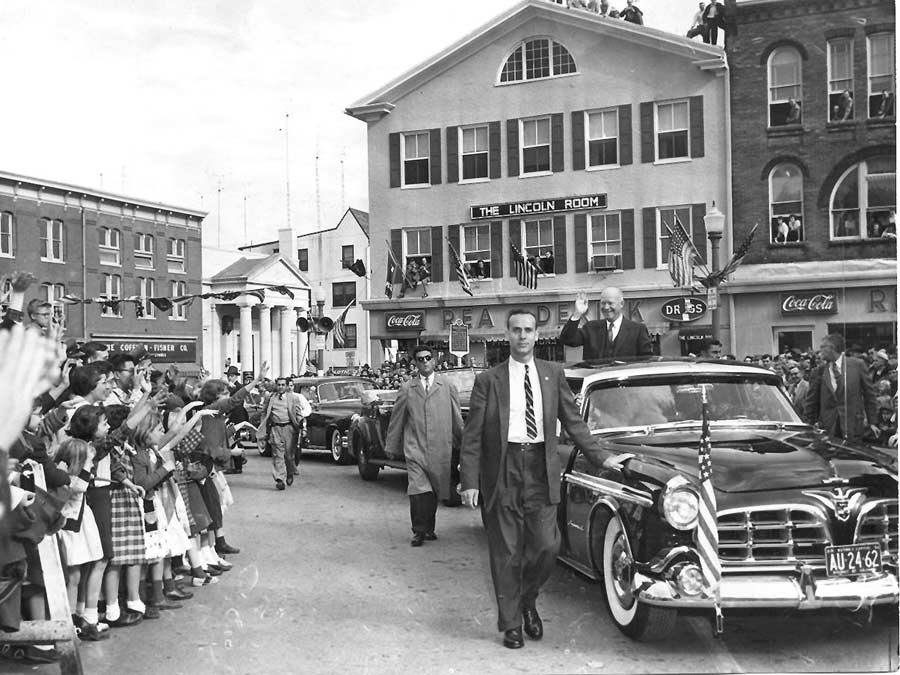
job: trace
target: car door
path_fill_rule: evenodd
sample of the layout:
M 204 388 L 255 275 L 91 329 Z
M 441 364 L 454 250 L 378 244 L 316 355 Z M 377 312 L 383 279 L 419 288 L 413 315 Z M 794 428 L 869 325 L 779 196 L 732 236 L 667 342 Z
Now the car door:
M 580 450 L 576 449 L 574 458 L 563 477 L 563 508 L 561 512 L 562 527 L 566 545 L 567 556 L 575 562 L 586 566 L 590 564 L 589 531 L 591 511 L 599 493 L 589 483 L 589 479 L 596 476 L 597 471 Z
M 310 402 L 312 409 L 312 413 L 307 419 L 307 433 L 310 446 L 324 447 L 326 443 L 326 434 L 327 418 L 322 409 L 323 403 L 320 390 L 323 385 L 311 385 L 309 389 L 311 397 Z

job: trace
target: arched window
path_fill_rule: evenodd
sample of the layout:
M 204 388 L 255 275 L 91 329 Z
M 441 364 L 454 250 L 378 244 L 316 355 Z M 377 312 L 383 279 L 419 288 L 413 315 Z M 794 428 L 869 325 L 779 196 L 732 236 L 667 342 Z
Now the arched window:
M 791 242 L 799 242 L 804 240 L 803 223 L 803 176 L 799 167 L 791 163 L 782 163 L 775 166 L 769 174 L 770 232 L 770 242 L 781 244 Z
M 781 47 L 773 51 L 769 57 L 768 64 L 769 112 L 769 126 L 774 127 L 802 123 L 802 75 L 801 56 L 797 50 L 791 47 Z
M 562 45 L 547 38 L 534 38 L 520 43 L 513 51 L 505 62 L 500 75 L 500 83 L 507 83 L 548 78 L 577 72 L 575 62 L 568 50 Z
M 846 171 L 837 182 L 831 196 L 830 205 L 831 237 L 835 239 L 858 239 L 896 236 L 896 177 L 895 158 L 890 156 L 878 156 L 859 163 Z

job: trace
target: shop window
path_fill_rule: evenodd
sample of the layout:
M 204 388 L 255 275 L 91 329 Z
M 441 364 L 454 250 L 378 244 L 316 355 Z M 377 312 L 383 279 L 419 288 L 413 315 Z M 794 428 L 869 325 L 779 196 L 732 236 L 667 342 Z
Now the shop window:
M 770 242 L 777 243 L 800 242 L 804 240 L 803 227 L 803 176 L 799 167 L 790 163 L 783 163 L 774 167 L 770 173 L 769 178 L 770 226 Z
M 655 104 L 657 161 L 686 158 L 690 157 L 689 146 L 689 106 L 688 101 L 676 101 L 678 102 L 660 103 Z
M 404 257 L 404 274 L 410 286 L 414 286 L 421 281 L 430 282 L 430 275 L 432 259 L 431 242 L 431 230 L 427 228 L 406 230 L 405 235 L 406 249 Z
M 14 257 L 16 245 L 15 234 L 15 222 L 13 214 L 9 212 L 0 212 L 0 256 L 5 257 Z
M 148 299 L 152 297 L 157 297 L 156 292 L 156 284 L 154 279 L 140 277 L 137 279 L 138 285 L 138 293 L 143 310 L 143 318 L 148 319 L 152 319 L 156 318 L 156 307 Z
M 618 109 L 613 109 L 586 113 L 586 133 L 588 168 L 595 167 L 614 166 L 618 165 Z
M 336 282 L 332 284 L 332 307 L 342 309 L 351 303 L 356 300 L 356 281 L 348 282 Z
M 104 265 L 121 266 L 121 234 L 119 230 L 102 226 L 99 230 L 99 262 Z
M 167 270 L 171 273 L 185 273 L 186 243 L 185 239 L 170 238 L 167 243 Z
M 524 221 L 525 256 L 540 270 L 542 275 L 554 274 L 554 232 L 552 219 Z
M 460 165 L 462 169 L 462 180 L 476 180 L 489 178 L 489 129 L 487 124 L 471 127 L 465 127 L 461 129 Z
M 669 244 L 669 238 L 668 229 L 674 229 L 679 222 L 684 229 L 689 239 L 692 239 L 693 225 L 691 216 L 692 210 L 690 206 L 676 206 L 674 207 L 666 207 L 657 209 L 657 253 L 658 267 L 662 268 L 668 266 Z
M 63 221 L 56 219 L 42 218 L 40 222 L 41 250 L 41 259 L 45 261 L 56 262 L 65 262 L 65 249 L 64 245 L 65 233 Z
M 479 279 L 492 279 L 490 236 L 490 226 L 486 224 L 475 225 L 463 226 L 463 235 L 461 241 L 463 249 L 461 253 L 464 263 L 467 267 L 470 278 Z
M 170 313 L 170 320 L 183 321 L 187 321 L 187 309 L 190 302 L 182 302 L 178 303 L 174 303 Z M 176 298 L 187 295 L 187 286 L 185 281 L 171 281 L 171 288 L 172 298 Z
M 300 271 L 309 272 L 309 249 L 303 248 L 298 250 L 298 267 Z
M 596 271 L 622 269 L 622 264 L 621 218 L 619 213 L 604 213 L 589 215 L 590 227 L 589 269 Z
M 829 120 L 833 122 L 850 120 L 854 118 L 853 81 L 853 42 L 849 39 L 836 39 L 828 42 L 828 85 L 829 107 Z
M 46 302 L 50 303 L 54 319 L 65 327 L 68 318 L 67 305 L 61 301 L 66 293 L 65 285 L 61 284 L 46 283 L 41 285 L 41 299 Z
M 550 78 L 577 72 L 576 64 L 569 51 L 562 45 L 546 38 L 532 38 L 517 45 L 504 64 L 500 74 L 500 83 L 509 83 L 530 80 Z
M 776 339 L 778 346 L 778 353 L 783 354 L 790 351 L 799 354 L 813 351 L 812 329 L 790 328 L 792 329 L 776 329 Z
M 134 238 L 134 262 L 135 268 L 144 269 L 154 269 L 154 238 L 152 234 L 135 233 Z
M 353 265 L 354 261 L 354 245 L 346 245 L 342 246 L 341 257 L 341 263 L 342 269 L 349 269 Z
M 838 333 L 844 335 L 847 347 L 860 346 L 864 352 L 871 347 L 879 349 L 887 345 L 897 345 L 897 322 L 879 322 L 877 323 L 828 323 L 828 333 Z
M 121 300 L 122 296 L 121 288 L 122 280 L 120 275 L 112 274 L 103 274 L 101 277 L 101 289 L 100 296 L 101 300 L 113 301 L 114 300 Z M 102 306 L 101 312 L 101 316 L 106 317 L 122 317 L 121 304 L 115 308 L 108 306 Z
M 551 120 L 549 116 L 540 118 L 521 121 L 521 145 L 520 152 L 521 162 L 520 173 L 523 175 L 527 174 L 546 173 L 551 171 Z
M 403 143 L 403 159 L 402 166 L 403 174 L 402 185 L 407 186 L 430 185 L 429 169 L 430 155 L 430 134 L 426 131 L 422 132 L 406 133 L 402 135 Z
M 879 156 L 860 163 L 847 170 L 837 182 L 832 193 L 830 204 L 831 238 L 836 239 L 859 239 L 885 237 L 896 237 L 896 177 L 895 158 L 891 156 Z
M 769 115 L 769 127 L 775 127 L 802 123 L 802 91 L 801 78 L 802 74 L 801 55 L 796 49 L 789 47 L 783 47 L 773 51 L 769 56 L 768 69 Z
M 881 33 L 869 36 L 868 41 L 868 90 L 869 118 L 878 118 L 894 117 L 895 76 L 894 33 Z

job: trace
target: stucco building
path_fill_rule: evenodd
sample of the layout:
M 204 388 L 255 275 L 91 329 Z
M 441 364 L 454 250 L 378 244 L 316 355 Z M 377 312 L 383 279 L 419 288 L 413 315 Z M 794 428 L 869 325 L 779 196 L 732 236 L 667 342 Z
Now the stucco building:
M 705 259 L 709 254 L 703 217 L 714 201 L 730 223 L 728 81 L 723 49 L 657 30 L 539 0 L 524 0 L 446 49 L 347 108 L 347 113 L 368 125 L 370 232 L 374 296 L 363 304 L 370 312 L 372 342 L 396 340 L 401 350 L 422 339 L 446 350 L 449 325 L 458 320 L 469 326 L 471 360 L 479 363 L 497 362 L 506 356 L 503 337 L 510 306 L 527 306 L 538 315 L 541 332 L 537 355 L 557 360 L 579 358 L 580 350 L 565 350 L 556 340 L 580 288 L 595 302 L 607 284 L 623 288 L 631 317 L 645 321 L 663 352 L 679 353 L 679 326 L 661 315 L 662 302 L 677 294 L 667 269 L 668 226 L 680 220 Z M 513 245 L 541 265 L 536 291 L 518 285 L 512 260 Z M 473 297 L 466 295 L 458 282 L 453 251 L 458 253 L 472 280 Z M 386 279 L 389 248 L 402 273 L 392 280 Z M 732 340 L 728 311 L 722 313 L 722 336 Z M 726 229 L 723 251 L 730 250 L 731 236 Z M 708 332 L 710 316 L 698 320 Z

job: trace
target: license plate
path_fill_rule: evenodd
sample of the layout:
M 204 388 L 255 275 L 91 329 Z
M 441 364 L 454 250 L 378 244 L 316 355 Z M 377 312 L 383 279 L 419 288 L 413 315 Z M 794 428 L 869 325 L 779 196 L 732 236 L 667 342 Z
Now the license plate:
M 880 545 L 876 543 L 861 544 L 825 547 L 826 572 L 829 577 L 840 577 L 881 572 L 882 566 L 882 558 Z

